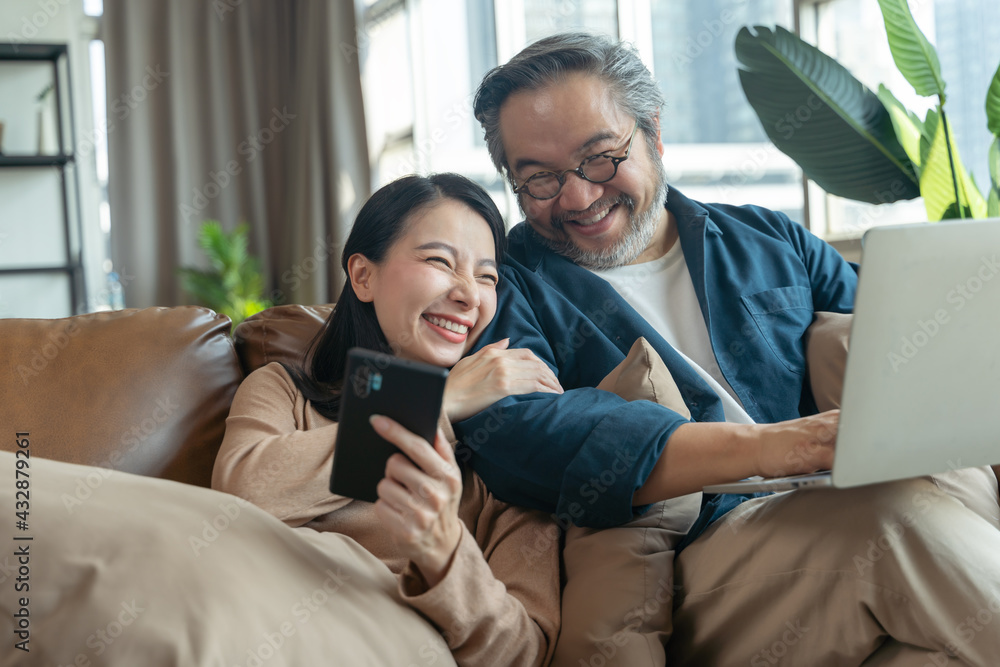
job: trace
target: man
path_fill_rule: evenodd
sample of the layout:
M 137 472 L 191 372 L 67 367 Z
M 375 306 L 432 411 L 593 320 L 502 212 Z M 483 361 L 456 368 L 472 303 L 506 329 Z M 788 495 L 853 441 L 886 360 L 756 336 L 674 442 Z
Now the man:
M 632 49 L 595 35 L 567 34 L 540 40 L 485 76 L 474 107 L 496 167 L 509 179 L 527 221 L 510 231 L 510 259 L 494 329 L 482 338 L 510 337 L 510 347 L 527 347 L 557 370 L 565 394 L 512 396 L 458 427 L 478 472 L 499 498 L 552 512 L 565 524 L 601 528 L 630 523 L 650 504 L 698 492 L 706 484 L 830 468 L 839 412 L 819 412 L 807 383 L 803 337 L 818 311 L 851 312 L 857 271 L 826 244 L 781 214 L 759 208 L 699 204 L 668 187 L 660 159 L 665 151 L 660 137 L 662 94 Z M 1000 654 L 1000 524 L 995 475 L 985 468 L 954 480 L 912 480 L 849 491 L 828 490 L 761 497 L 725 495 L 706 498 L 699 512 L 673 522 L 669 530 L 685 534 L 677 559 L 672 637 L 665 651 L 672 664 L 831 664 L 860 664 L 881 648 L 878 664 L 946 664 L 952 655 L 969 664 L 987 664 Z M 596 388 L 642 336 L 668 368 L 684 404 L 671 407 L 624 399 Z M 562 660 L 568 664 L 626 664 L 607 642 Z M 660 636 L 666 642 L 672 621 L 667 613 Z M 567 622 L 577 612 L 563 601 Z

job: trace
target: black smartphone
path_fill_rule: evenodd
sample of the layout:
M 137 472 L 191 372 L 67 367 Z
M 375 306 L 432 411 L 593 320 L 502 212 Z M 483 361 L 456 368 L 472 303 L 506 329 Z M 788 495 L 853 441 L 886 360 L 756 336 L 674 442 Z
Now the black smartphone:
M 448 369 L 359 348 L 351 348 L 348 352 L 341 400 L 330 487 L 332 493 L 370 502 L 377 500 L 376 486 L 384 476 L 387 459 L 400 450 L 394 445 L 377 435 L 369 421 L 371 414 L 380 414 L 393 419 L 412 432 L 433 443 L 441 410 Z

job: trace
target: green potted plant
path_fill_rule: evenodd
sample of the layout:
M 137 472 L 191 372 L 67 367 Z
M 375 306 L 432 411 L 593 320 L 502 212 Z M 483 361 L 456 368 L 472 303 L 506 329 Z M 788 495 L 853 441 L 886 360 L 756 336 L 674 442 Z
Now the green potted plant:
M 210 220 L 202 223 L 198 236 L 199 245 L 203 249 L 211 264 L 211 270 L 188 268 L 179 269 L 183 288 L 199 303 L 231 318 L 233 328 L 248 317 L 274 304 L 264 298 L 264 282 L 258 259 L 248 252 L 248 227 L 245 223 L 238 226 L 230 233 L 225 232 L 219 222 Z
M 739 72 L 741 85 L 772 143 L 798 163 L 806 175 L 830 194 L 875 204 L 923 196 L 929 221 L 960 217 L 1000 216 L 1000 66 L 994 75 L 985 101 L 988 129 L 994 135 L 989 155 L 990 183 L 985 197 L 959 157 L 945 110 L 946 94 L 937 53 L 916 24 L 906 0 L 878 0 L 895 65 L 920 96 L 936 96 L 937 106 L 929 110 L 923 120 L 905 108 L 883 84 L 876 94 L 859 82 L 849 71 L 827 55 L 783 28 L 743 27 L 736 38 L 736 55 L 742 66 Z

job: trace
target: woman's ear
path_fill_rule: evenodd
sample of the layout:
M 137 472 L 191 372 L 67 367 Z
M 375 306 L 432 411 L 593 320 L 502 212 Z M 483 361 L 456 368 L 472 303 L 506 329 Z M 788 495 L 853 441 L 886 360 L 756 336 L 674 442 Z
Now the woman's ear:
M 375 299 L 371 283 L 374 276 L 376 265 L 363 255 L 358 252 L 348 258 L 347 270 L 348 278 L 351 282 L 353 290 L 360 301 L 365 302 L 371 302 Z

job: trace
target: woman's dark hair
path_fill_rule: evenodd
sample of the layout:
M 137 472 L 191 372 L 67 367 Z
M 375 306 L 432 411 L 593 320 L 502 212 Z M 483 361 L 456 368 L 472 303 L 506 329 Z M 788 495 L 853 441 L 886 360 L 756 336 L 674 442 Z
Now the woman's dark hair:
M 442 173 L 428 176 L 406 176 L 383 186 L 370 197 L 360 210 L 348 237 L 341 258 L 341 265 L 346 275 L 350 256 L 359 253 L 378 265 L 382 262 L 392 246 L 404 232 L 407 224 L 413 216 L 444 199 L 454 200 L 467 206 L 484 219 L 489 226 L 494 239 L 497 264 L 503 261 L 506 248 L 505 226 L 497 207 L 486 191 L 473 181 L 455 173 Z M 391 354 L 395 352 L 386 339 L 379 325 L 373 304 L 359 300 L 347 275 L 344 287 L 332 312 L 304 355 L 302 369 L 284 365 L 298 388 L 319 413 L 332 420 L 337 420 L 347 352 L 353 346 Z

